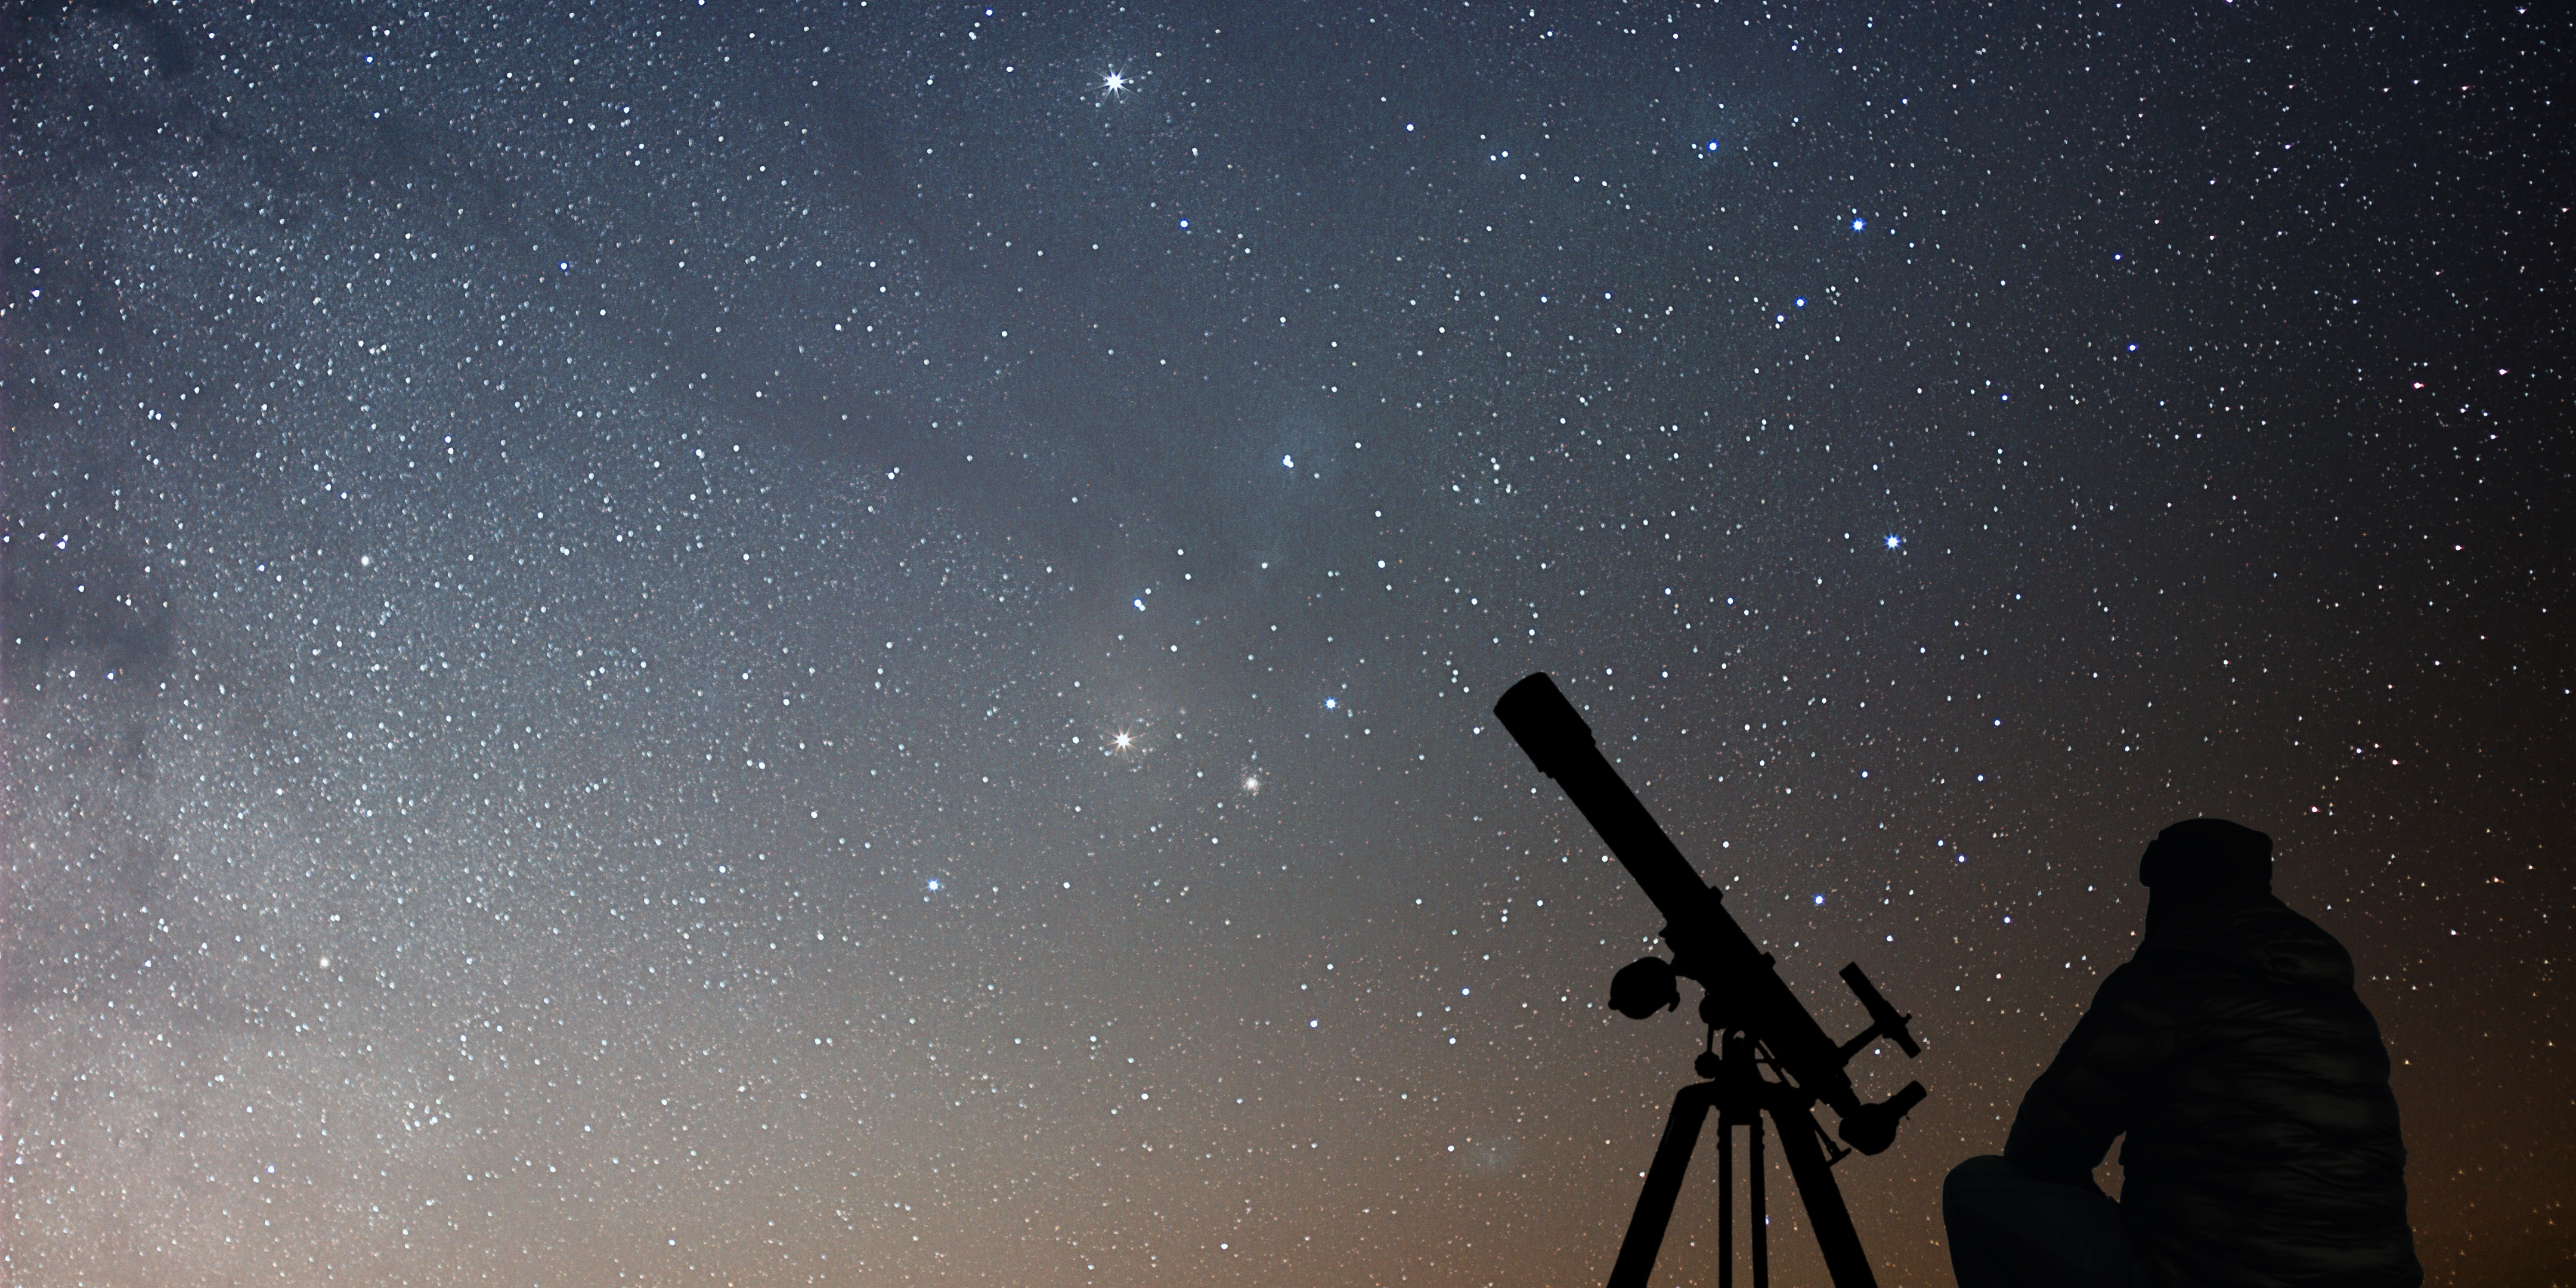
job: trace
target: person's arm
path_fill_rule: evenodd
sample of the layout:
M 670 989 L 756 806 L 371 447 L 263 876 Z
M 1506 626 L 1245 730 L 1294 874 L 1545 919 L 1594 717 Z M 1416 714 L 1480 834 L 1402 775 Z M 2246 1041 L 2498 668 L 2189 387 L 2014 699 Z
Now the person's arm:
M 2027 1090 L 2005 1145 L 2005 1159 L 2019 1171 L 2036 1179 L 2091 1188 L 2091 1172 L 2101 1161 L 2112 1140 L 2130 1127 L 2142 1095 L 2159 1080 L 2173 1052 L 2173 1026 L 2169 1001 L 2152 977 L 2133 962 L 2112 972 L 2052 1062 Z

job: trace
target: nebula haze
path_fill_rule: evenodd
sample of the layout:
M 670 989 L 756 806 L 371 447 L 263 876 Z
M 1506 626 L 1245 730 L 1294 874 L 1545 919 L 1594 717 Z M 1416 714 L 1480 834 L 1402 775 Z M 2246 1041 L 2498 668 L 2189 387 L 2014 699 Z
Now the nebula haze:
M 1667 1106 L 1704 1037 L 1685 1013 L 1632 1024 L 1605 1007 L 1610 972 L 1656 945 L 1653 908 L 1489 714 L 1512 680 L 1551 671 L 1639 794 L 1837 1038 L 1867 1023 L 1835 972 L 1857 960 L 1927 1044 L 1854 1061 L 1863 1095 L 1929 1088 L 1890 1152 L 1835 1168 L 1884 1283 L 1947 1283 L 1937 1185 L 1959 1158 L 1996 1151 L 2022 1091 L 2140 929 L 2137 856 L 2159 827 L 2206 812 L 2272 833 L 2282 897 L 2349 945 L 2396 1064 L 2416 1235 L 2434 1281 L 2541 1285 L 2568 1273 L 2564 988 L 2571 832 L 2567 384 L 2563 22 L 2524 12 L 1818 5 L 993 6 L 44 4 L 5 17 L 6 825 L 6 1278 L 31 1284 L 392 1283 L 1586 1284 L 1605 1276 Z M 1713 1156 L 1684 1192 L 1661 1267 L 1674 1283 L 1715 1278 Z M 1783 1172 L 1771 1188 L 1780 1282 L 1823 1280 Z

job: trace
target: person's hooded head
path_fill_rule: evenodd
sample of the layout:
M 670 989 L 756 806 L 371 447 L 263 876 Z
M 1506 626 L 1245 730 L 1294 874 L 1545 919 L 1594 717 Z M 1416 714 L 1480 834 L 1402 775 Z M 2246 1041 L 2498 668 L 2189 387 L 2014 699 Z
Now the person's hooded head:
M 2273 841 L 2268 835 L 2233 822 L 2214 818 L 2193 818 L 2166 827 L 2148 847 L 2140 862 L 2139 880 L 2161 900 L 2192 902 L 2215 896 L 2269 893 L 2271 880 Z

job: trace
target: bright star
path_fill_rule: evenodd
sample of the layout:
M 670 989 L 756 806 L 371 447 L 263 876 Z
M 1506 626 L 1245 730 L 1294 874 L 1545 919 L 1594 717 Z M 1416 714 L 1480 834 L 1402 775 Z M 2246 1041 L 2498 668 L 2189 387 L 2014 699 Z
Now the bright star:
M 1325 701 L 1324 705 L 1328 710 L 1337 709 L 1338 701 L 1336 697 L 1328 697 Z
M 1862 231 L 1865 227 L 1865 220 L 1857 217 L 1851 220 L 1850 226 L 1853 231 Z
M 935 878 L 927 881 L 927 889 L 932 892 L 936 892 L 942 888 L 941 882 Z
M 1124 729 L 1115 734 L 1112 741 L 1116 748 L 1123 751 L 1132 748 L 1134 740 L 1132 734 Z
M 1884 538 L 1886 547 L 1891 550 L 1899 548 L 1902 543 L 1902 538 L 1896 534 L 1889 534 Z
M 1100 82 L 1101 90 L 1105 98 L 1122 98 L 1130 88 L 1129 78 L 1121 71 L 1113 70 L 1103 75 Z

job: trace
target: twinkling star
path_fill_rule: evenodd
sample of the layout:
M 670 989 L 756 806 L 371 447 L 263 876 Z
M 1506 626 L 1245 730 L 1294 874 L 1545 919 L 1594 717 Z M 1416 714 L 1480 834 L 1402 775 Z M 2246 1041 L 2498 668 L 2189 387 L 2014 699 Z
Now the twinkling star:
M 2275 834 L 2283 899 L 2343 940 L 2393 1052 L 2453 1050 L 2495 1089 L 2459 1098 L 2432 1060 L 2396 1065 L 2429 1278 L 2533 1279 L 2559 1163 L 2475 1145 L 2563 1102 L 2513 1017 L 2555 1019 L 2548 893 L 2575 710 L 2550 651 L 2568 590 L 2519 552 L 2565 458 L 2538 336 L 2502 326 L 2564 219 L 2523 140 L 2559 87 L 2540 10 L 2483 24 L 2474 93 L 2431 6 L 2392 6 L 2361 43 L 2293 15 L 2257 42 L 2147 5 L 2023 20 L 1963 5 L 1933 21 L 1832 4 L 1612 27 L 1483 3 L 1170 21 L 971 6 L 728 6 L 720 23 L 502 4 L 485 21 L 370 33 L 280 0 L 178 23 L 111 5 L 55 5 L 11 34 L 0 551 L 8 1064 L 8 1139 L 12 1280 L 240 1278 L 294 1264 L 308 1280 L 904 1279 L 959 1272 L 1010 1281 L 1581 1279 L 1609 1255 L 1652 1133 L 1708 1037 L 1691 1012 L 1606 1030 L 1600 986 L 1662 923 L 1578 811 L 1490 715 L 1504 688 L 1540 668 L 1837 1042 L 1863 1021 L 1832 971 L 1853 958 L 1942 1054 L 1854 1056 L 1857 1094 L 1930 1089 L 1890 1152 L 1835 1169 L 1873 1203 L 1866 1252 L 1893 1281 L 1949 1275 L 1938 1197 L 1951 1164 L 1999 1149 L 2019 1097 L 2143 925 L 2137 854 L 2160 826 L 2208 810 Z M 2244 96 L 2193 143 L 2228 164 L 2165 166 L 2172 106 Z M 1704 1277 L 1713 1211 L 1681 1204 L 1664 1269 Z M 1813 1238 L 1770 1242 L 1796 1278 Z

